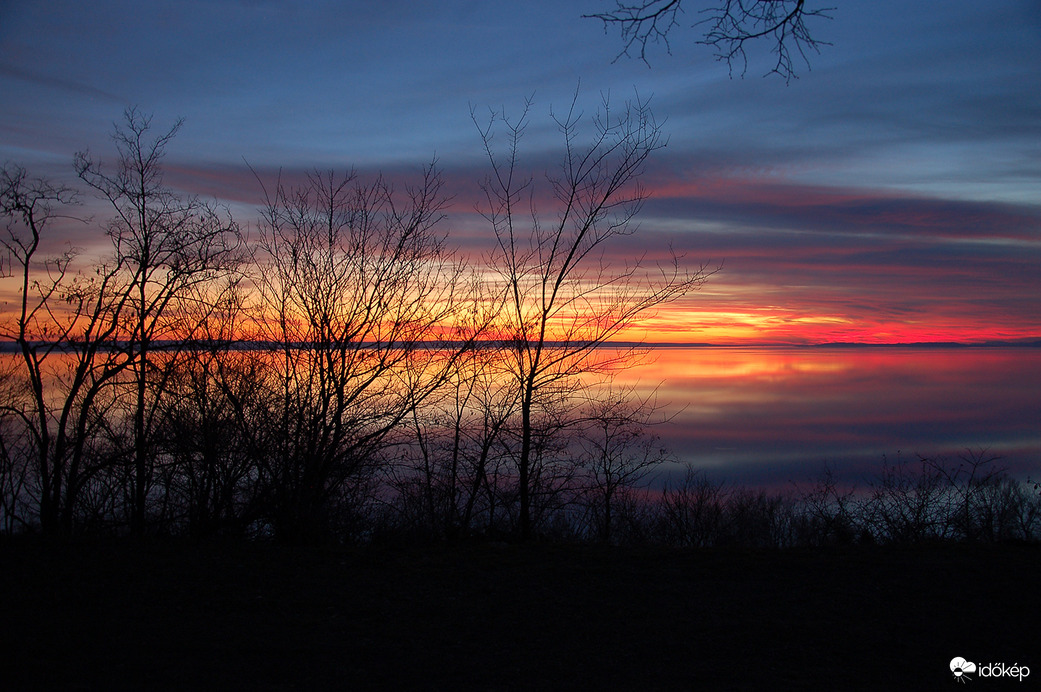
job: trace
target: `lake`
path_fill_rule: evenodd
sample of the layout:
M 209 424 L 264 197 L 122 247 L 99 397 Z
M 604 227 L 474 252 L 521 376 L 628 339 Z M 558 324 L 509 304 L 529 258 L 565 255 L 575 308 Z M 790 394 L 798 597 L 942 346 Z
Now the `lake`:
M 657 386 L 658 401 L 672 418 L 655 429 L 680 462 L 694 464 L 716 478 L 743 485 L 775 487 L 816 479 L 828 463 L 840 479 L 855 481 L 877 475 L 884 460 L 916 460 L 918 455 L 944 456 L 953 461 L 970 449 L 1004 457 L 1001 462 L 1016 478 L 1041 478 L 1041 348 L 810 347 L 788 348 L 658 347 L 652 349 L 645 363 L 616 373 L 615 382 L 633 385 L 646 394 Z
M 964 347 L 960 348 L 892 347 L 652 347 L 642 361 L 615 372 L 614 384 L 634 387 L 643 395 L 656 393 L 660 416 L 670 420 L 653 428 L 680 464 L 693 464 L 715 478 L 741 485 L 778 488 L 816 479 L 828 464 L 837 478 L 853 482 L 877 476 L 884 460 L 916 460 L 918 454 L 956 459 L 970 450 L 1003 456 L 1001 463 L 1018 479 L 1041 479 L 1041 348 Z M 668 467 L 656 477 L 658 485 L 679 469 Z M 8 365 L 14 354 L 3 354 L 0 364 Z

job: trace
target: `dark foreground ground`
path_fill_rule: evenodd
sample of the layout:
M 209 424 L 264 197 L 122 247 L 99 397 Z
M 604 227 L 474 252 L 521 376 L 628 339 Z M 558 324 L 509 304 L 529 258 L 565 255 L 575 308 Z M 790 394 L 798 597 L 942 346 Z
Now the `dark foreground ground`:
M 1041 687 L 1041 547 L 1020 545 L 821 549 L 779 552 L 642 550 L 536 545 L 485 545 L 342 549 L 292 549 L 279 547 L 108 543 L 59 547 L 17 542 L 0 544 L 0 689 L 77 689 L 524 690 L 959 689 L 948 667 L 953 657 L 1031 667 L 1024 682 L 974 677 L 971 689 Z

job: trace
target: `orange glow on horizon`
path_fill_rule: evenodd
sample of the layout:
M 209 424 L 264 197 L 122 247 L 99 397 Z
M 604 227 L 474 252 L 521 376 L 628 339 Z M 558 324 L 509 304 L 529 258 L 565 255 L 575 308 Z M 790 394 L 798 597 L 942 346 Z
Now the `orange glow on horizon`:
M 706 343 L 722 345 L 808 345 L 830 343 L 902 344 L 936 342 L 972 343 L 1013 340 L 1041 339 L 1041 329 L 1025 321 L 1015 322 L 1008 316 L 977 315 L 972 306 L 961 307 L 957 297 L 930 310 L 894 317 L 882 308 L 875 309 L 867 294 L 857 301 L 856 314 L 839 300 L 831 303 L 816 298 L 818 305 L 801 305 L 798 298 L 774 295 L 769 284 L 744 285 L 729 281 L 657 308 L 609 337 L 610 341 L 652 343 Z M 576 342 L 596 332 L 597 318 L 591 313 L 589 317 L 559 315 L 546 338 L 557 341 L 568 332 Z M 9 278 L 0 283 L 0 318 L 8 339 L 15 335 L 14 323 L 20 299 Z M 232 328 L 238 333 L 221 335 L 246 340 L 262 339 L 278 331 L 273 319 L 264 324 L 255 313 Z M 419 340 L 460 340 L 472 336 L 472 325 L 427 324 Z M 480 338 L 489 341 L 510 339 L 516 336 L 505 327 L 488 329 Z M 39 323 L 30 338 L 48 339 Z M 307 329 L 290 329 L 296 335 L 306 339 Z M 422 310 L 417 317 L 427 316 Z
M 1027 326 L 950 324 L 942 320 L 902 322 L 882 319 L 858 319 L 834 314 L 809 314 L 768 306 L 741 310 L 715 310 L 665 309 L 622 332 L 615 340 L 654 343 L 700 343 L 745 345 L 768 344 L 807 345 L 830 343 L 900 344 L 936 342 L 977 343 L 993 341 L 1039 339 L 1038 331 Z
M 610 336 L 610 342 L 640 343 L 740 345 L 810 345 L 831 343 L 902 344 L 941 342 L 973 344 L 991 341 L 1041 340 L 1041 334 L 1027 326 L 987 325 L 952 325 L 940 319 L 929 321 L 858 320 L 839 315 L 802 313 L 775 307 L 732 309 L 683 309 L 666 306 Z M 431 341 L 468 339 L 473 335 L 472 328 L 435 324 L 419 339 Z M 278 330 L 274 320 L 269 320 L 267 328 L 253 320 L 245 320 L 238 325 L 240 332 L 233 336 L 244 340 L 267 339 Z M 479 336 L 479 340 L 498 341 L 514 338 L 514 334 L 492 327 Z M 8 337 L 14 337 L 14 312 L 9 304 L 0 313 Z M 565 335 L 552 330 L 547 336 L 550 341 L 559 340 Z M 47 340 L 48 333 L 30 334 L 30 338 Z M 582 342 L 582 332 L 571 333 L 571 339 Z

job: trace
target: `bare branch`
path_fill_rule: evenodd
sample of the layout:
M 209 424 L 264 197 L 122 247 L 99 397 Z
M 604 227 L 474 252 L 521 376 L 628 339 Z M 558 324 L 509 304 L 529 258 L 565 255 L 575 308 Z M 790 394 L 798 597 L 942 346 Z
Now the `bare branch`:
M 704 17 L 691 26 L 705 31 L 696 43 L 713 47 L 716 59 L 726 64 L 732 75 L 737 64 L 741 77 L 747 73 L 748 65 L 747 47 L 756 41 L 767 40 L 773 44 L 770 50 L 776 57 L 776 62 L 765 74 L 776 74 L 787 82 L 797 77 L 795 59 L 799 58 L 810 69 L 808 53 L 820 53 L 821 46 L 832 45 L 815 37 L 805 22 L 812 18 L 831 19 L 832 7 L 812 8 L 806 6 L 805 0 L 720 0 L 698 11 Z M 616 59 L 632 55 L 635 48 L 639 48 L 638 58 L 648 64 L 648 45 L 662 43 L 670 54 L 669 33 L 680 24 L 678 16 L 682 11 L 682 0 L 649 0 L 631 4 L 622 0 L 617 0 L 614 10 L 583 16 L 600 20 L 606 32 L 612 25 L 618 28 L 624 45 Z
M 645 99 L 637 97 L 615 110 L 606 94 L 596 115 L 584 120 L 576 94 L 565 113 L 553 116 L 563 139 L 563 159 L 555 172 L 547 177 L 555 214 L 551 221 L 535 207 L 535 182 L 521 172 L 517 149 L 531 103 L 526 101 L 522 117 L 514 122 L 494 111 L 486 126 L 477 122 L 492 171 L 483 184 L 488 206 L 482 210 L 497 238 L 497 251 L 488 263 L 498 271 L 507 306 L 496 329 L 509 340 L 503 356 L 511 365 L 520 422 L 516 422 L 519 445 L 516 456 L 520 509 L 518 529 L 523 538 L 530 537 L 532 505 L 552 431 L 567 429 L 572 422 L 563 403 L 581 387 L 580 374 L 601 371 L 611 358 L 595 359 L 596 349 L 618 335 L 644 313 L 700 287 L 712 272 L 704 266 L 690 272 L 676 259 L 671 268 L 645 268 L 639 263 L 612 267 L 603 254 L 610 239 L 635 232 L 634 219 L 648 193 L 638 182 L 648 158 L 666 143 Z M 493 147 L 493 134 L 499 124 L 508 134 L 504 154 Z

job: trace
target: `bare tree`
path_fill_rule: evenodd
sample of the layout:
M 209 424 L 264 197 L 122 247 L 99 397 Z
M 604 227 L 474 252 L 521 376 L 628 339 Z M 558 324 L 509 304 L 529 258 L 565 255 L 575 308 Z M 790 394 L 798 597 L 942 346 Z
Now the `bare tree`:
M 243 424 L 252 425 L 253 421 L 245 422 L 238 412 L 248 409 L 254 412 L 268 395 L 264 388 L 263 359 L 254 351 L 237 347 L 247 327 L 242 294 L 237 291 L 224 292 L 214 310 L 208 300 L 199 300 L 207 314 L 200 317 L 200 330 L 192 346 L 174 365 L 167 386 L 168 395 L 162 402 L 160 441 L 167 462 L 162 469 L 170 521 L 176 526 L 183 526 L 192 537 L 216 534 L 243 535 L 255 512 L 258 483 L 257 465 Z
M 21 427 L 16 416 L 12 414 L 12 403 L 17 401 L 17 381 L 15 364 L 4 362 L 0 366 L 0 395 L 8 404 L 0 408 L 0 534 L 12 535 L 16 526 L 24 525 L 25 519 L 21 511 L 21 507 L 25 500 L 24 492 L 29 473 L 28 460 L 19 445 L 14 442 L 19 436 L 17 430 Z
M 894 464 L 884 458 L 880 476 L 872 486 L 870 499 L 865 509 L 866 520 L 874 536 L 883 542 L 902 543 L 916 543 L 932 540 L 948 540 L 954 537 L 951 519 L 953 505 L 952 488 L 946 481 L 942 470 L 925 458 L 919 458 L 916 464 L 904 461 L 899 457 Z
M 503 113 L 493 111 L 485 124 L 471 113 L 483 140 L 492 171 L 482 185 L 487 203 L 482 212 L 493 228 L 498 247 L 488 263 L 497 271 L 507 299 L 498 330 L 509 339 L 504 354 L 510 364 L 519 407 L 517 466 L 519 498 L 518 533 L 524 540 L 532 536 L 532 504 L 541 470 L 538 450 L 547 448 L 537 431 L 558 426 L 557 416 L 581 382 L 579 375 L 604 371 L 631 358 L 633 351 L 617 353 L 597 348 L 618 335 L 640 315 L 700 287 L 712 272 L 703 266 L 688 272 L 674 256 L 672 265 L 648 267 L 639 261 L 613 267 L 604 253 L 607 242 L 636 230 L 633 220 L 647 194 L 638 181 L 648 157 L 665 144 L 647 103 L 637 97 L 615 112 L 605 96 L 601 110 L 593 117 L 591 141 L 583 147 L 579 140 L 582 121 L 577 94 L 563 117 L 553 117 L 562 135 L 565 154 L 557 172 L 547 177 L 556 217 L 548 220 L 537 208 L 536 182 L 522 172 L 518 148 L 528 120 L 530 99 L 518 120 L 511 120 Z M 499 151 L 494 137 L 500 129 L 506 132 L 505 146 Z
M 445 382 L 442 391 L 425 405 L 414 410 L 412 418 L 414 437 L 403 450 L 402 463 L 389 468 L 391 485 L 398 491 L 398 508 L 408 522 L 450 539 L 470 532 L 478 518 L 483 518 L 487 529 L 494 527 L 497 486 L 494 480 L 497 464 L 501 461 L 506 429 L 517 409 L 516 388 L 504 384 L 503 363 L 499 351 L 492 345 L 486 344 L 474 348 L 459 361 Z M 484 330 L 486 319 L 483 315 L 477 328 Z M 502 306 L 492 301 L 493 310 Z
M 65 215 L 64 209 L 75 201 L 72 189 L 30 176 L 24 169 L 10 165 L 0 175 L 0 209 L 5 219 L 3 246 L 7 252 L 7 277 L 17 282 L 19 302 L 13 314 L 3 320 L 0 335 L 16 343 L 22 367 L 17 380 L 26 386 L 9 388 L 3 409 L 17 420 L 24 434 L 22 452 L 32 468 L 33 488 L 42 530 L 49 534 L 71 532 L 80 492 L 99 469 L 97 461 L 86 452 L 103 423 L 98 401 L 103 391 L 127 366 L 127 359 L 112 343 L 119 333 L 121 312 L 128 298 L 118 268 L 98 263 L 88 275 L 74 273 L 71 266 L 77 255 L 71 248 L 54 257 L 41 258 L 41 245 L 50 231 L 46 228 L 52 220 Z M 16 453 L 8 444 L 7 455 Z
M 618 506 L 625 499 L 623 495 L 636 487 L 653 469 L 671 458 L 669 452 L 660 444 L 660 440 L 649 431 L 649 427 L 657 422 L 652 419 L 659 407 L 648 397 L 639 397 L 630 391 L 609 390 L 605 392 L 593 392 L 574 439 L 577 447 L 578 463 L 585 473 L 587 495 L 598 539 L 606 544 L 612 541 Z
M 711 480 L 705 472 L 688 464 L 682 481 L 664 488 L 660 501 L 661 525 L 660 533 L 671 543 L 685 546 L 700 547 L 715 545 L 723 533 L 726 521 L 728 499 L 732 491 L 725 484 Z
M 123 124 L 116 126 L 113 136 L 119 157 L 111 168 L 84 151 L 75 156 L 78 176 L 107 200 L 115 213 L 106 230 L 114 249 L 113 263 L 126 282 L 125 309 L 121 311 L 118 338 L 123 341 L 132 377 L 129 441 L 133 483 L 129 493 L 132 532 L 142 532 L 156 451 L 153 444 L 160 398 L 172 358 L 191 338 L 198 326 L 199 310 L 186 308 L 186 302 L 197 308 L 198 289 L 230 274 L 238 262 L 239 231 L 229 214 L 193 196 L 181 196 L 164 184 L 162 163 L 167 147 L 183 123 L 180 119 L 166 132 L 152 137 L 152 118 L 131 107 L 125 111 Z
M 467 345 L 432 349 L 428 343 L 447 333 L 463 305 L 459 300 L 461 270 L 445 250 L 443 236 L 435 232 L 445 202 L 440 175 L 432 164 L 424 170 L 422 182 L 405 190 L 404 200 L 382 176 L 366 184 L 356 174 L 314 173 L 294 188 L 279 181 L 266 197 L 257 252 L 257 337 L 278 346 L 269 360 L 270 382 L 277 404 L 263 433 L 269 436 L 255 447 L 263 460 L 275 533 L 286 540 L 307 540 L 328 529 L 334 499 L 371 476 L 380 455 L 389 448 L 416 407 L 440 387 Z
M 862 508 L 857 501 L 857 492 L 855 487 L 844 487 L 838 482 L 833 465 L 826 464 L 816 482 L 801 495 L 800 504 L 802 520 L 800 528 L 803 542 L 817 545 L 848 544 L 854 540 L 858 531 L 864 528 L 864 518 Z
M 776 74 L 787 82 L 797 76 L 795 58 L 799 58 L 809 67 L 808 52 L 819 53 L 821 46 L 831 45 L 814 37 L 806 23 L 808 19 L 821 18 L 830 19 L 832 7 L 816 8 L 807 7 L 805 0 L 724 0 L 699 10 L 700 19 L 692 24 L 705 32 L 697 43 L 710 46 L 715 50 L 717 60 L 725 62 L 732 75 L 737 64 L 742 77 L 748 70 L 747 46 L 758 41 L 772 42 L 771 51 L 777 60 L 767 74 Z M 615 9 L 583 16 L 602 20 L 605 31 L 612 26 L 618 27 L 624 46 L 619 56 L 630 55 L 638 48 L 639 58 L 647 63 L 648 44 L 662 43 L 669 52 L 669 33 L 681 24 L 680 16 L 683 12 L 683 0 L 646 0 L 631 3 L 625 0 L 615 0 Z

